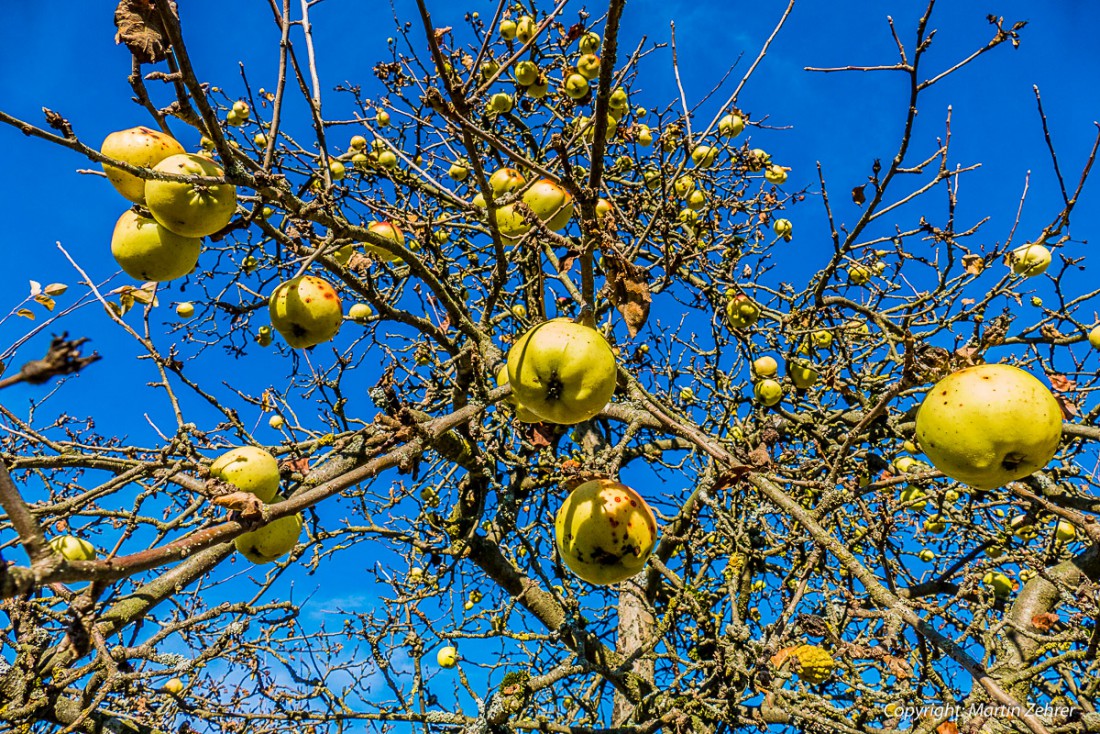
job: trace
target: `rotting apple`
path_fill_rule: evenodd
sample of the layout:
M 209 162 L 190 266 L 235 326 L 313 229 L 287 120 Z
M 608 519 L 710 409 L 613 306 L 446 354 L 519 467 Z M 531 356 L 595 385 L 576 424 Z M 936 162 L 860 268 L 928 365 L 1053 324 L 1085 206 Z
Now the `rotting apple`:
M 599 479 L 586 482 L 573 489 L 557 512 L 555 523 L 555 539 L 560 556 L 567 567 L 580 578 L 594 585 L 608 585 L 630 578 L 642 570 L 656 542 L 657 526 L 654 514 L 643 498 L 632 488 L 610 479 Z
M 940 380 L 924 397 L 916 415 L 916 436 L 921 447 L 936 469 L 955 480 L 978 489 L 993 489 L 1029 475 L 1046 465 L 1056 453 L 1062 434 L 1062 414 L 1058 402 L 1046 386 L 1026 371 L 1006 364 L 980 364 L 957 371 Z
M 316 276 L 305 275 L 283 282 L 272 293 L 269 300 L 269 313 L 273 325 L 292 348 L 307 348 L 330 340 L 338 333 L 343 317 L 340 299 L 334 287 L 324 279 Z
M 615 357 L 605 338 L 596 330 L 566 318 L 556 318 L 536 325 L 523 334 L 509 350 L 507 361 L 508 377 L 517 398 L 524 406 L 546 421 L 561 424 L 574 424 L 594 417 L 606 406 L 614 392 L 617 380 Z

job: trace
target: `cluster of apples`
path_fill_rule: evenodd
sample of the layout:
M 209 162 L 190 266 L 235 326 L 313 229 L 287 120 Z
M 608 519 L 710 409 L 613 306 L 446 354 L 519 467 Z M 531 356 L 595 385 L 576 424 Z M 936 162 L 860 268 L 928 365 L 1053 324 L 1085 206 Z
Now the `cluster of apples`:
M 252 494 L 265 503 L 278 503 L 286 499 L 278 493 L 281 480 L 277 459 L 261 447 L 244 446 L 227 451 L 216 459 L 209 468 L 210 475 L 231 485 L 240 491 Z M 236 549 L 249 560 L 257 564 L 270 563 L 289 552 L 296 546 L 301 532 L 303 520 L 300 514 L 277 519 L 257 529 L 238 536 L 234 541 Z
M 497 373 L 498 383 L 513 385 L 512 403 L 519 421 L 572 425 L 595 417 L 609 402 L 616 387 L 616 358 L 602 333 L 564 317 L 535 325 L 518 338 L 508 352 L 506 365 Z M 631 577 L 642 569 L 654 545 L 658 529 L 651 508 L 636 491 L 614 480 L 593 480 L 572 490 L 555 517 L 555 540 L 563 561 L 578 577 L 597 585 L 611 584 Z
M 559 184 L 549 179 L 540 179 L 529 184 L 523 174 L 514 168 L 504 167 L 493 172 L 488 179 L 494 202 L 502 198 L 506 203 L 496 209 L 495 224 L 506 244 L 514 245 L 532 228 L 522 211 L 517 210 L 517 203 L 522 202 L 551 231 L 560 231 L 567 226 L 574 212 L 573 197 Z M 451 166 L 449 173 L 457 181 L 465 180 L 468 174 L 466 167 L 457 162 Z M 482 210 L 486 208 L 485 198 L 480 192 L 472 200 L 472 204 Z
M 210 184 L 180 180 L 144 179 L 109 164 L 103 164 L 104 172 L 117 191 L 138 207 L 125 211 L 116 224 L 111 242 L 112 255 L 127 274 L 142 281 L 164 282 L 183 276 L 195 270 L 201 249 L 201 238 L 218 232 L 228 224 L 236 210 L 236 187 L 230 184 Z M 111 133 L 104 141 L 100 152 L 110 158 L 136 167 L 150 168 L 156 173 L 176 176 L 223 177 L 222 169 L 211 160 L 202 156 L 186 153 L 182 145 L 169 135 L 143 126 Z

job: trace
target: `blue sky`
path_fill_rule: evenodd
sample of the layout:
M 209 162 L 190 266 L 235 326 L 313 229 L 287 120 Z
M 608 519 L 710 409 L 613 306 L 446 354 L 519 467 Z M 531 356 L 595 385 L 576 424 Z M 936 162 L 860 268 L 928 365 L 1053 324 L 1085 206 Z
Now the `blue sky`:
M 1093 141 L 1100 112 L 1100 47 L 1094 42 L 1100 7 L 1084 0 L 1053 3 L 996 2 L 1006 21 L 1029 20 L 1020 49 L 1003 45 L 929 94 L 922 103 L 914 144 L 917 151 L 932 151 L 951 103 L 953 109 L 954 159 L 964 165 L 981 162 L 983 167 L 961 180 L 959 220 L 967 224 L 989 215 L 983 242 L 1003 241 L 1013 221 L 1026 176 L 1031 171 L 1029 199 L 1022 213 L 1021 234 L 1043 225 L 1059 201 L 1031 87 L 1039 85 L 1068 186 L 1072 186 Z M 889 12 L 907 44 L 924 3 L 802 1 L 739 101 L 742 108 L 782 130 L 757 130 L 752 138 L 792 171 L 788 189 L 809 187 L 811 195 L 789 215 L 798 229 L 787 262 L 795 281 L 828 256 L 825 215 L 816 195 L 816 164 L 822 165 L 841 223 L 859 217 L 846 192 L 864 181 L 874 157 L 888 158 L 895 151 L 906 87 L 901 73 L 811 74 L 804 66 L 894 63 L 897 58 L 884 16 Z M 111 131 L 150 122 L 130 100 L 128 52 L 113 44 L 112 2 L 68 3 L 62 16 L 53 4 L 11 2 L 0 36 L 0 110 L 39 124 L 43 106 L 65 115 L 85 142 L 96 146 Z M 77 276 L 54 245 L 59 241 L 98 283 L 118 270 L 109 253 L 110 232 L 124 204 L 102 178 L 75 172 L 90 165 L 73 154 L 0 126 L 10 172 L 1 185 L 8 259 L 0 274 L 0 315 L 26 297 L 28 281 L 76 283 Z M 669 40 L 669 21 L 675 18 L 682 80 L 690 103 L 702 97 L 735 61 L 734 84 L 752 60 L 786 3 L 667 2 L 632 0 L 628 3 L 621 46 L 632 48 L 644 34 L 652 43 Z M 93 415 L 101 431 L 128 435 L 145 444 L 156 442 L 145 419 L 163 417 L 163 405 L 144 402 L 140 388 L 153 374 L 133 361 L 135 349 L 94 305 L 80 310 L 57 327 L 91 338 L 105 359 L 68 387 L 52 409 Z M 226 16 L 226 8 L 243 9 L 246 3 L 191 0 L 180 4 L 192 59 L 201 76 L 234 97 L 243 93 L 238 63 L 243 61 L 254 89 L 274 82 L 277 34 L 261 2 L 248 3 L 239 20 Z M 320 70 L 329 115 L 338 118 L 347 102 L 330 89 L 344 82 L 361 83 L 372 96 L 372 64 L 385 55 L 385 40 L 393 34 L 388 3 L 328 0 L 313 11 Z M 985 5 L 942 0 L 931 25 L 939 28 L 926 77 L 947 68 L 991 37 Z M 633 101 L 656 107 L 673 100 L 677 88 L 667 54 L 659 52 L 644 63 Z M 259 349 L 233 366 L 215 357 L 208 370 L 229 369 L 253 385 L 285 381 L 288 364 Z M 1087 240 L 1100 222 L 1094 182 L 1086 191 L 1073 223 L 1076 237 Z M 475 2 L 453 11 L 446 2 L 430 2 L 437 25 L 460 25 L 462 11 L 474 8 L 488 17 L 496 3 Z M 4 393 L 5 405 L 21 414 L 43 389 L 19 387 Z M 22 337 L 33 324 L 11 317 L 0 324 L 0 348 Z M 703 106 L 695 126 L 707 124 L 732 84 Z M 37 356 L 49 339 L 49 329 L 19 354 L 18 362 Z M 396 0 L 399 17 L 415 21 L 412 1 Z M 162 303 L 188 298 L 175 284 L 161 295 Z M 261 423 L 257 438 L 274 443 L 278 436 Z M 74 302 L 76 289 L 58 300 L 61 307 Z M 182 141 L 192 150 L 198 137 L 190 132 Z M 248 425 L 260 420 L 259 411 L 243 418 Z M 107 288 L 131 282 L 118 275 Z M 175 323 L 166 307 L 164 321 Z

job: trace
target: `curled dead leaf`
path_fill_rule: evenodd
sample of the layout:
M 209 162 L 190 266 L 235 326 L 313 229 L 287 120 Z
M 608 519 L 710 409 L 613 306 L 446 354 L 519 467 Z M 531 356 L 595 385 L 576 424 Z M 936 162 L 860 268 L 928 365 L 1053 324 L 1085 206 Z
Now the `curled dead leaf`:
M 115 10 L 116 43 L 123 43 L 140 63 L 156 63 L 162 61 L 167 57 L 170 46 L 156 3 L 151 0 L 121 0 Z M 173 16 L 177 18 L 176 5 L 173 1 L 166 4 Z
M 1033 627 L 1042 632 L 1048 632 L 1059 620 L 1059 616 L 1054 613 L 1042 613 L 1033 616 L 1031 622 Z
M 648 318 L 651 302 L 651 295 L 643 270 L 627 260 L 612 247 L 603 248 L 603 266 L 607 274 L 607 288 L 610 299 L 623 317 L 630 335 L 633 339 L 645 324 Z
M 264 505 L 263 501 L 250 492 L 237 491 L 223 496 L 217 497 L 212 500 L 215 505 L 240 513 L 244 519 L 248 519 L 261 516 Z
M 962 261 L 965 272 L 972 275 L 980 275 L 986 267 L 985 259 L 982 256 L 974 254 L 963 255 Z

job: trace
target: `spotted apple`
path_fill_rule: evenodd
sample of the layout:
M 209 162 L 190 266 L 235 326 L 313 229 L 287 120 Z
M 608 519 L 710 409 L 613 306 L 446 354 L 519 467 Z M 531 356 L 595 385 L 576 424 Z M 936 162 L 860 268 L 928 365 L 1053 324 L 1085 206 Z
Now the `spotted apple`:
M 211 235 L 225 227 L 235 214 L 237 201 L 236 188 L 233 184 L 211 184 L 180 181 L 148 180 L 145 186 L 145 202 L 153 218 L 165 228 L 181 236 L 195 238 Z M 170 156 L 159 162 L 153 169 L 159 173 L 187 176 L 223 177 L 223 170 L 212 161 L 201 156 L 185 153 Z
M 341 302 L 334 287 L 323 278 L 308 275 L 297 277 L 282 283 L 272 293 L 269 300 L 269 314 L 274 327 L 292 348 L 307 348 L 331 340 L 338 332 L 343 319 Z
M 108 134 L 99 151 L 104 155 L 131 165 L 144 168 L 152 168 L 168 157 L 186 152 L 182 145 L 172 137 L 162 132 L 145 127 L 141 126 Z M 109 181 L 122 196 L 135 203 L 144 204 L 146 180 L 108 164 L 103 164 L 104 171 Z
M 558 551 L 565 565 L 580 578 L 595 585 L 609 585 L 629 578 L 642 570 L 655 544 L 657 533 L 656 518 L 645 500 L 632 488 L 610 479 L 599 479 L 584 483 L 572 490 L 557 512 L 555 523 L 555 538 Z

